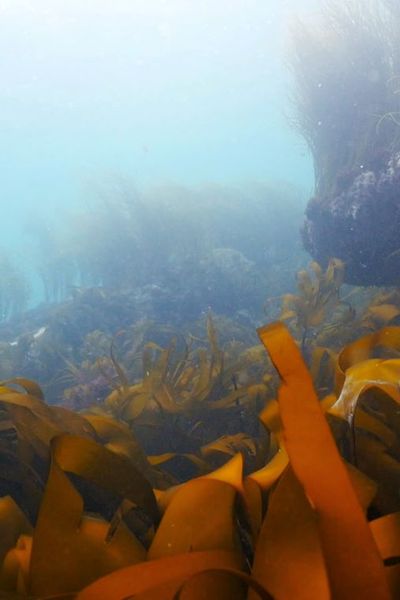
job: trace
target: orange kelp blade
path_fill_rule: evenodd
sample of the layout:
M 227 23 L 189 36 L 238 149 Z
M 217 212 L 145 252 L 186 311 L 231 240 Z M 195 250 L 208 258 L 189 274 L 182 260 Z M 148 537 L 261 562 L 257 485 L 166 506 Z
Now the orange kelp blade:
M 158 503 L 160 507 L 160 510 L 163 514 L 178 491 L 189 484 L 191 481 L 208 480 L 215 480 L 224 483 L 226 483 L 233 487 L 239 494 L 244 495 L 245 491 L 243 485 L 243 456 L 238 452 L 237 454 L 220 467 L 213 471 L 185 483 L 170 487 L 169 489 L 164 491 L 156 490 Z
M 337 400 L 329 410 L 330 413 L 338 416 L 351 422 L 356 410 L 359 399 L 365 392 L 371 388 L 377 388 L 392 398 L 393 401 L 400 404 L 400 395 L 398 383 L 400 375 L 400 359 L 369 359 L 357 363 L 347 368 L 344 382 L 341 388 L 340 394 Z
M 294 472 L 318 517 L 318 528 L 322 550 L 325 560 L 332 598 L 336 600 L 352 600 L 359 597 L 364 600 L 389 599 L 390 595 L 382 561 L 344 464 L 340 456 L 314 390 L 311 377 L 305 365 L 298 347 L 282 323 L 276 323 L 258 330 L 259 335 L 283 381 L 280 389 L 278 398 L 284 431 L 285 446 Z
M 382 557 L 385 561 L 386 566 L 385 570 L 393 598 L 400 598 L 400 512 L 390 514 L 386 515 L 370 522 L 370 527 Z
M 177 555 L 185 552 L 217 549 L 240 552 L 240 546 L 235 523 L 235 506 L 236 490 L 228 483 L 200 478 L 188 482 L 178 488 L 170 501 L 150 547 L 148 555 L 148 559 L 155 559 L 165 556 Z
M 63 470 L 80 476 L 96 485 L 131 501 L 145 511 L 155 522 L 158 518 L 158 510 L 157 503 L 150 484 L 142 474 L 126 456 L 116 454 L 92 440 L 67 434 L 57 436 L 52 440 L 51 445 L 54 458 L 57 463 Z
M 277 446 L 277 451 L 271 459 L 260 469 L 250 474 L 247 478 L 257 483 L 261 492 L 265 496 L 274 483 L 278 480 L 288 464 L 288 456 L 284 447 L 282 436 L 282 425 L 279 413 L 279 407 L 277 401 L 269 399 L 259 416 L 259 418 L 270 435 L 270 442 Z
M 390 326 L 365 336 L 346 346 L 340 353 L 338 357 L 335 379 L 335 389 L 336 395 L 339 395 L 345 380 L 345 373 L 348 368 L 358 363 L 366 360 L 372 358 L 374 350 L 379 347 L 400 351 L 400 327 Z
M 17 377 L 6 380 L 1 381 L 0 384 L 1 387 L 5 386 L 8 387 L 9 385 L 22 387 L 27 394 L 36 398 L 44 402 L 44 395 L 42 390 L 40 386 L 34 381 L 25 378 Z
M 0 565 L 3 561 L 4 557 L 9 550 L 14 547 L 18 539 L 21 534 L 32 534 L 32 528 L 25 515 L 10 496 L 0 497 Z
M 383 514 L 396 511 L 399 507 L 398 489 L 400 482 L 400 465 L 399 461 L 400 451 L 399 435 L 400 429 L 399 407 L 400 403 L 399 381 L 400 375 L 400 359 L 369 359 L 355 364 L 346 370 L 346 378 L 339 397 L 329 411 L 336 421 L 345 420 L 349 427 L 350 448 L 352 459 L 362 471 L 378 483 L 378 493 L 374 503 L 376 508 Z
M 28 590 L 29 573 L 32 544 L 32 536 L 22 535 L 18 539 L 16 545 L 7 554 L 1 567 L 0 583 L 2 592 L 1 598 L 6 598 L 12 600 L 14 597 L 13 593 L 22 594 L 17 598 L 24 598 L 29 597 Z
M 252 589 L 258 596 L 262 600 L 274 600 L 268 592 L 256 579 L 241 571 L 230 569 L 214 568 L 202 571 L 194 575 L 184 583 L 174 596 L 173 600 L 203 600 L 206 598 L 218 598 L 218 600 L 233 600 L 237 598 L 243 598 L 245 593 L 246 588 Z
M 270 494 L 267 513 L 264 519 L 257 542 L 252 574 L 262 584 L 267 588 L 274 598 L 281 600 L 308 600 L 313 599 L 330 600 L 328 581 L 317 528 L 317 516 L 309 504 L 302 488 L 289 466 Z M 257 595 L 250 593 L 251 600 L 255 600 Z
M 275 487 L 270 493 L 266 518 L 264 519 L 257 543 L 253 568 L 253 573 L 268 589 L 274 598 L 285 599 L 308 600 L 316 598 L 320 600 L 330 600 L 331 596 L 317 526 L 317 515 L 310 505 L 300 484 L 289 467 L 285 471 Z M 366 509 L 374 495 L 376 485 L 353 467 L 348 465 L 349 472 L 362 505 Z
M 66 435 L 55 438 L 52 442 L 52 463 L 37 522 L 33 537 L 29 592 L 34 596 L 43 597 L 71 592 L 77 592 L 91 582 L 108 573 L 131 564 L 144 561 L 146 556 L 144 547 L 121 521 L 116 528 L 112 528 L 109 522 L 99 518 L 87 517 L 83 516 L 83 500 L 63 470 L 78 474 L 89 481 L 102 483 L 106 489 L 125 492 L 130 500 L 146 504 L 153 496 L 150 488 L 150 497 L 147 488 L 141 488 L 141 481 L 134 482 L 135 470 L 123 457 L 113 454 L 91 440 Z M 125 478 L 132 478 L 130 483 L 124 482 Z M 98 481 L 101 475 L 105 481 Z
M 370 522 L 370 527 L 383 559 L 387 560 L 400 559 L 400 513 L 398 512 L 381 517 Z
M 17 589 L 17 585 L 25 591 L 26 576 L 29 569 L 30 545 L 32 528 L 26 517 L 22 512 L 15 502 L 10 496 L 0 498 L 0 588 L 3 592 L 8 591 L 13 591 Z
M 192 552 L 145 562 L 122 569 L 100 579 L 83 590 L 76 596 L 76 600 L 124 600 L 146 592 L 151 592 L 153 588 L 157 590 L 157 596 L 147 596 L 148 598 L 173 599 L 175 594 L 186 580 L 198 573 L 207 569 L 228 569 L 241 570 L 241 560 L 235 553 L 218 550 L 201 552 Z M 164 589 L 168 594 L 164 594 Z
M 221 483 L 227 483 L 236 491 L 243 504 L 252 532 L 253 539 L 256 539 L 261 524 L 262 516 L 262 499 L 259 487 L 254 481 L 247 479 L 243 481 L 243 458 L 242 454 L 238 453 L 221 467 L 206 475 L 199 479 L 211 480 L 215 480 Z
M 124 455 L 128 457 L 139 472 L 155 487 L 167 487 L 168 477 L 164 475 L 153 468 L 146 455 L 132 432 L 127 425 L 109 416 L 86 413 L 84 418 L 94 429 L 101 444 L 106 448 L 118 454 Z

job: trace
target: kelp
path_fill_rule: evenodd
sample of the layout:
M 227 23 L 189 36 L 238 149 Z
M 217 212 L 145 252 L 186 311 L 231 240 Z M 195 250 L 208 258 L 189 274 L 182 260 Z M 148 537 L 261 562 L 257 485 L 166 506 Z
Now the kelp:
M 351 348 L 354 341 L 389 326 L 398 325 L 400 318 L 400 297 L 397 289 L 364 290 L 355 287 L 348 289 L 343 293 L 341 289 L 343 281 L 344 264 L 333 258 L 325 272 L 315 260 L 310 266 L 311 275 L 302 270 L 297 274 L 299 294 L 288 294 L 283 296 L 280 318 L 288 323 L 291 331 L 300 344 L 313 378 L 314 384 L 321 398 L 333 391 L 335 383 L 337 358 L 340 351 L 344 346 Z M 396 345 L 389 343 L 389 353 L 393 358 L 398 352 Z
M 270 445 L 261 449 L 248 435 L 227 436 L 204 445 L 197 464 L 199 476 L 173 484 L 159 469 L 174 455 L 145 458 L 127 425 L 103 414 L 84 415 L 45 405 L 40 387 L 25 379 L 4 382 L 0 390 L 1 417 L 0 454 L 12 457 L 13 467 L 33 468 L 38 480 L 35 495 L 17 495 L 15 486 L 4 487 L 4 465 L 0 464 L 0 488 L 9 492 L 0 501 L 0 591 L 13 597 L 121 600 L 126 597 L 194 600 L 205 596 L 218 599 L 295 598 L 396 598 L 400 593 L 397 559 L 400 547 L 399 454 L 398 380 L 399 360 L 370 357 L 382 343 L 388 351 L 400 343 L 400 328 L 387 328 L 344 349 L 337 358 L 338 395 L 319 400 L 298 346 L 282 323 L 259 329 L 259 334 L 282 380 L 276 400 L 268 400 L 259 418 L 270 434 Z M 243 456 L 245 452 L 258 453 L 262 467 L 246 475 Z M 343 461 L 328 424 L 332 426 L 339 448 L 346 436 L 355 444 Z M 213 471 L 207 461 L 211 455 L 228 456 L 228 461 Z
M 48 406 L 44 401 L 42 390 L 36 383 L 20 378 L 4 382 L 0 389 L 0 421 L 4 427 L 1 432 L 0 439 L 2 465 L 1 478 L 13 485 L 18 485 L 19 494 L 31 505 L 33 500 L 42 490 L 50 462 L 50 442 L 57 436 L 68 433 L 83 442 L 91 440 L 95 443 L 100 444 L 106 449 L 117 453 L 130 461 L 133 466 L 137 464 L 141 473 L 155 485 L 162 485 L 163 476 L 153 469 L 131 432 L 122 424 L 110 419 L 91 416 L 86 417 L 63 408 Z M 7 459 L 10 468 L 5 468 Z M 15 386 L 23 387 L 23 392 Z
M 262 467 L 261 466 L 264 462 L 266 449 L 270 444 L 268 437 L 264 438 L 255 439 L 243 433 L 222 436 L 200 447 L 196 453 L 182 452 L 168 452 L 158 455 L 149 455 L 148 458 L 151 464 L 157 466 L 163 465 L 164 468 L 168 468 L 167 463 L 176 463 L 178 466 L 182 461 L 190 463 L 194 469 L 194 473 L 205 474 L 225 462 L 227 458 L 232 457 L 238 453 L 242 454 L 245 460 L 246 468 L 246 473 Z M 179 467 L 174 467 L 173 472 L 179 472 Z
M 0 527 L 3 543 L 0 589 L 26 597 L 122 598 L 129 596 L 196 599 L 201 588 L 211 598 L 245 598 L 248 590 L 249 598 L 355 598 L 388 598 L 397 594 L 396 569 L 391 560 L 398 552 L 398 517 L 394 514 L 381 517 L 369 525 L 364 513 L 370 505 L 383 509 L 380 474 L 365 469 L 378 486 L 356 468 L 347 466 L 340 457 L 323 414 L 327 410 L 348 427 L 349 413 L 364 410 L 370 419 L 360 421 L 360 427 L 369 427 L 374 443 L 391 444 L 390 451 L 398 444 L 395 427 L 376 416 L 388 404 L 375 397 L 373 406 L 360 407 L 366 377 L 386 393 L 396 378 L 396 362 L 383 359 L 371 366 L 368 354 L 381 337 L 358 342 L 363 354 L 347 348 L 339 356 L 338 369 L 343 369 L 345 380 L 338 402 L 332 396 L 320 403 L 313 390 L 311 378 L 295 344 L 282 324 L 260 329 L 260 335 L 282 379 L 277 401 L 268 401 L 260 418 L 272 437 L 268 452 L 264 449 L 264 467 L 245 476 L 243 459 L 237 450 L 260 451 L 252 440 L 244 435 L 214 441 L 202 449 L 203 460 L 215 452 L 233 457 L 221 468 L 165 490 L 153 489 L 146 479 L 152 471 L 148 462 L 135 460 L 139 451 L 128 427 L 104 415 L 77 415 L 67 410 L 45 406 L 40 387 L 23 379 L 3 383 L 0 395 L 4 413 L 2 451 L 7 445 L 16 463 L 35 464 L 40 482 L 35 499 L 26 497 L 22 513 L 15 500 L 5 497 L 0 504 Z M 371 447 L 357 446 L 358 467 L 368 466 Z M 400 340 L 400 330 L 394 328 L 380 335 L 389 347 Z M 100 497 L 96 507 L 92 502 L 93 488 Z M 162 465 L 162 457 L 152 463 Z M 376 424 L 371 430 L 371 418 Z
M 206 324 L 209 353 L 203 347 L 192 349 L 193 338 L 186 343 L 182 353 L 177 356 L 176 339 L 172 339 L 168 347 L 164 348 L 154 343 L 146 343 L 142 356 L 143 370 L 143 380 L 131 386 L 123 369 L 112 352 L 111 359 L 117 373 L 120 384 L 105 400 L 104 405 L 117 417 L 129 423 L 133 421 L 147 409 L 160 411 L 169 414 L 184 414 L 188 416 L 202 412 L 229 408 L 248 401 L 248 388 L 252 397 L 259 395 L 262 400 L 269 389 L 260 382 L 256 392 L 248 386 L 238 386 L 235 382 L 235 375 L 244 370 L 248 364 L 260 359 L 259 348 L 249 349 L 235 362 L 226 365 L 226 354 L 220 347 L 215 326 L 211 315 L 208 315 Z
M 397 353 L 400 346 L 400 327 L 386 327 L 379 331 L 361 338 L 345 348 L 339 355 L 336 372 L 336 391 L 338 398 L 329 411 L 334 419 L 340 418 L 347 421 L 350 433 L 348 440 L 348 454 L 355 464 L 359 465 L 365 473 L 374 479 L 378 485 L 378 494 L 375 502 L 381 511 L 397 510 L 398 504 L 395 498 L 400 482 L 400 448 L 399 444 L 400 422 L 398 415 L 398 405 L 400 401 L 398 386 L 400 371 L 400 358 L 389 359 L 384 356 L 391 352 Z
M 278 398 L 285 436 L 285 443 L 292 469 L 303 489 L 317 519 L 318 536 L 325 562 L 332 596 L 339 598 L 382 598 L 389 597 L 382 563 L 350 479 L 338 452 L 314 390 L 311 378 L 304 364 L 299 351 L 283 326 L 279 324 L 260 330 L 260 336 L 270 353 L 273 362 L 283 379 Z M 339 488 L 341 496 L 340 503 L 335 498 L 335 493 Z
M 208 315 L 206 322 L 206 340 L 193 335 L 186 338 L 173 336 L 168 331 L 169 343 L 162 345 L 151 342 L 145 343 L 142 352 L 142 378 L 132 382 L 126 360 L 127 350 L 119 353 L 117 345 L 113 343 L 108 365 L 113 364 L 114 375 L 105 369 L 105 363 L 99 366 L 104 377 L 108 377 L 113 390 L 102 403 L 98 402 L 86 409 L 86 413 L 114 419 L 125 423 L 141 441 L 149 455 L 165 457 L 159 459 L 173 475 L 178 476 L 184 471 L 189 476 L 197 473 L 190 461 L 197 467 L 204 458 L 202 448 L 227 434 L 233 436 L 243 433 L 256 439 L 257 444 L 265 444 L 265 436 L 259 427 L 256 416 L 266 399 L 273 392 L 274 378 L 268 370 L 268 361 L 261 345 L 255 345 L 243 349 L 243 344 L 236 342 L 226 343 L 222 348 L 213 316 Z M 248 452 L 251 468 L 256 468 L 258 463 L 253 460 L 255 455 Z M 218 460 L 216 453 L 208 467 L 217 466 Z M 138 357 L 137 351 L 131 361 Z
M 36 358 L 30 360 L 29 372 L 32 377 L 41 377 L 49 400 L 79 410 L 95 407 L 102 411 L 104 398 L 109 395 L 112 405 L 107 409 L 120 419 L 119 409 L 126 409 L 126 415 L 132 422 L 143 417 L 151 408 L 152 418 L 159 407 L 138 384 L 143 384 L 149 366 L 156 372 L 165 356 L 169 354 L 169 369 L 186 361 L 186 376 L 175 390 L 172 383 L 173 401 L 168 403 L 164 415 L 174 415 L 179 418 L 189 406 L 178 394 L 186 400 L 191 394 L 193 378 L 199 377 L 201 352 L 206 356 L 204 362 L 210 363 L 212 351 L 208 337 L 204 335 L 204 321 L 186 330 L 185 337 L 174 328 L 143 323 L 125 327 L 115 335 L 113 346 L 114 362 L 109 354 L 112 335 L 96 330 L 82 339 L 78 347 L 63 346 L 62 338 L 53 340 L 47 330 L 39 346 L 31 349 L 35 355 L 47 348 L 43 360 L 49 364 L 49 369 L 37 364 Z M 400 308 L 400 300 L 395 291 L 384 291 L 374 295 L 374 290 L 362 293 L 358 288 L 343 293 L 340 284 L 341 274 L 331 290 L 329 299 L 321 292 L 328 284 L 320 284 L 314 272 L 319 272 L 321 277 L 329 280 L 328 273 L 314 262 L 308 276 L 311 284 L 303 289 L 314 289 L 314 299 L 306 298 L 302 292 L 283 296 L 282 316 L 287 318 L 294 336 L 303 341 L 306 357 L 312 370 L 321 379 L 315 383 L 322 393 L 331 389 L 329 373 L 323 373 L 320 364 L 321 355 L 323 366 L 329 370 L 334 362 L 334 354 L 345 344 L 366 333 L 396 322 L 396 316 Z M 259 401 L 249 404 L 251 411 L 260 410 L 266 393 L 263 382 L 270 388 L 271 368 L 260 356 L 261 346 L 246 347 L 254 343 L 251 336 L 234 322 L 212 315 L 213 327 L 218 330 L 219 346 L 224 355 L 225 384 L 230 391 L 245 384 L 261 384 Z M 26 367 L 13 359 L 7 369 L 8 373 L 23 372 Z M 300 325 L 307 310 L 309 314 L 307 334 Z M 310 325 L 314 312 L 320 320 L 319 325 Z M 67 320 L 68 330 L 76 330 L 70 315 Z M 234 367 L 233 381 L 228 380 L 230 366 Z M 86 310 L 89 304 L 86 300 L 83 307 L 77 306 L 76 311 Z M 298 274 L 298 281 L 305 280 L 304 271 Z M 180 412 L 173 402 L 179 399 Z M 267 377 L 265 381 L 261 378 L 265 372 Z M 196 412 L 196 402 L 191 409 Z M 162 376 L 168 381 L 168 373 Z M 302 313 L 295 316 L 296 309 Z M 258 389 L 252 386 L 251 393 Z
M 314 331 L 322 326 L 327 319 L 340 304 L 340 290 L 344 277 L 344 263 L 337 259 L 331 259 L 325 271 L 315 261 L 310 264 L 311 276 L 306 270 L 298 271 L 297 278 L 298 294 L 287 294 L 283 296 L 282 309 L 279 319 L 293 321 L 296 331 L 300 336 L 303 349 L 305 348 L 309 335 Z

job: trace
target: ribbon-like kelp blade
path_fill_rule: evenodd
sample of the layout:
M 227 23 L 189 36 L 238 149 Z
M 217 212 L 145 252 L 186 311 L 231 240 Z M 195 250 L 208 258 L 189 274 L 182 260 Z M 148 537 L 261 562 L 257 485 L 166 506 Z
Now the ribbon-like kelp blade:
M 204 476 L 203 478 L 206 479 L 216 480 L 220 482 L 227 483 L 233 487 L 238 493 L 242 495 L 244 494 L 243 481 L 243 457 L 241 453 L 237 453 L 228 461 L 220 467 Z
M 205 460 L 191 453 L 166 453 L 159 455 L 154 455 L 148 456 L 149 463 L 153 466 L 159 466 L 164 464 L 174 459 L 178 458 L 182 458 L 188 461 L 197 468 L 200 473 L 204 472 L 205 473 L 209 471 L 210 467 L 209 463 Z
M 300 352 L 285 326 L 281 322 L 259 329 L 258 333 L 282 379 L 278 397 L 286 447 L 292 467 L 318 517 L 318 527 L 322 549 L 325 559 L 332 597 L 336 600 L 360 598 L 373 600 L 390 598 L 383 565 L 376 546 L 346 469 L 337 449 L 314 390 L 311 377 L 305 365 Z
M 240 451 L 247 452 L 252 455 L 255 455 L 257 451 L 257 446 L 255 440 L 242 432 L 237 434 L 223 436 L 201 447 L 201 454 L 206 457 L 215 453 L 226 454 L 232 456 Z
M 88 438 L 95 439 L 96 437 L 96 433 L 94 428 L 90 423 L 83 415 L 60 406 L 52 406 L 51 409 L 54 420 L 59 424 L 62 431 L 73 435 L 77 435 Z
M 1 588 L 5 594 L 0 597 L 8 600 L 12 600 L 15 596 L 9 593 L 16 591 L 21 594 L 23 599 L 29 597 L 28 590 L 29 573 L 32 544 L 32 537 L 27 535 L 20 535 L 14 548 L 9 551 L 5 558 L 1 568 L 0 582 Z
M 400 513 L 398 512 L 383 516 L 370 522 L 370 526 L 382 557 L 387 565 L 385 570 L 393 598 L 400 598 Z
M 339 355 L 337 365 L 335 387 L 336 394 L 339 395 L 345 380 L 345 373 L 348 368 L 355 364 L 368 359 L 372 357 L 372 353 L 377 347 L 381 347 L 399 351 L 400 349 L 400 327 L 390 326 L 363 337 L 346 346 Z
M 98 486 L 129 500 L 147 512 L 153 520 L 158 520 L 158 509 L 156 500 L 150 485 L 141 473 L 135 468 L 130 460 L 124 456 L 114 453 L 93 441 L 88 439 L 67 435 L 61 435 L 52 440 L 53 453 L 58 465 L 65 471 L 78 475 Z
M 21 534 L 32 534 L 32 528 L 25 515 L 10 496 L 0 498 L 0 565 L 2 564 L 4 557 L 9 550 L 14 547 L 18 539 Z
M 282 442 L 282 425 L 279 413 L 278 403 L 274 400 L 269 400 L 261 413 L 259 417 L 264 426 L 270 433 L 272 440 L 277 442 L 278 450 L 265 466 L 249 475 L 248 478 L 257 483 L 264 494 L 269 490 L 282 474 L 286 467 L 289 461 L 288 456 Z
M 83 500 L 61 468 L 53 450 L 53 458 L 49 476 L 34 534 L 30 574 L 30 592 L 35 596 L 42 597 L 69 592 L 76 592 L 105 574 L 130 564 L 143 561 L 145 557 L 145 550 L 128 529 L 121 524 L 109 540 L 110 524 L 100 519 L 83 518 Z
M 252 574 L 258 580 L 267 588 L 274 598 L 281 600 L 330 600 L 328 582 L 317 529 L 317 517 L 306 498 L 303 490 L 289 467 L 282 476 L 270 496 L 267 514 L 262 525 L 256 548 Z M 251 600 L 256 600 L 256 594 L 250 593 Z
M 368 359 L 352 365 L 346 371 L 346 377 L 339 398 L 329 411 L 333 415 L 347 420 L 350 425 L 352 433 L 352 457 L 364 473 L 373 478 L 379 485 L 375 504 L 383 512 L 398 511 L 399 505 L 397 490 L 400 483 L 399 443 L 398 439 L 400 428 L 399 410 L 400 398 L 399 386 L 400 370 L 400 359 Z
M 400 562 L 400 513 L 396 512 L 376 519 L 370 522 L 370 527 L 380 552 L 383 559 L 397 559 L 397 562 Z
M 4 380 L 0 382 L 0 386 L 7 386 L 10 384 L 19 386 L 23 388 L 27 394 L 35 397 L 40 400 L 44 401 L 44 395 L 42 390 L 40 386 L 36 382 L 29 379 L 24 378 L 20 377 L 16 377 L 8 380 Z
M 18 437 L 18 454 L 22 453 L 21 457 L 29 464 L 34 462 L 33 458 L 36 454 L 44 463 L 48 462 L 49 456 L 49 444 L 51 439 L 62 431 L 52 417 L 50 413 L 47 415 L 23 405 L 19 405 L 16 396 L 26 396 L 22 394 L 7 395 L 0 396 L 0 403 L 4 402 L 6 410 L 12 421 Z M 27 402 L 31 397 L 26 397 Z
M 177 489 L 166 510 L 149 550 L 148 558 L 153 559 L 180 554 L 191 551 L 218 550 L 235 551 L 240 553 L 240 546 L 235 525 L 235 506 L 236 490 L 230 485 L 226 483 L 200 478 L 191 481 Z
M 172 600 L 203 600 L 206 598 L 218 598 L 218 600 L 234 600 L 244 598 L 247 588 L 254 590 L 260 600 L 274 600 L 268 592 L 257 580 L 243 572 L 232 569 L 214 568 L 201 571 L 201 572 L 194 575 L 184 583 L 174 596 Z
M 389 323 L 395 319 L 400 316 L 400 308 L 393 304 L 388 304 L 386 303 L 375 306 L 369 306 L 367 310 L 366 318 L 372 317 L 376 321 L 381 325 L 384 325 Z
M 400 405 L 400 393 L 398 383 L 400 376 L 400 359 L 366 359 L 349 366 L 346 370 L 346 378 L 341 388 L 341 392 L 337 401 L 330 410 L 330 412 L 350 421 L 355 412 L 360 395 L 370 388 L 378 388 L 387 394 L 396 402 Z
M 172 496 L 163 502 L 165 509 L 164 515 L 149 551 L 149 557 L 153 558 L 186 551 L 191 548 L 195 550 L 218 549 L 241 551 L 235 520 L 236 497 L 238 493 L 242 501 L 254 537 L 259 528 L 261 519 L 261 498 L 257 486 L 251 482 L 243 483 L 243 457 L 239 452 L 222 467 L 200 478 L 191 481 L 175 489 Z
M 216 568 L 240 570 L 241 566 L 241 559 L 234 553 L 218 550 L 202 552 L 191 552 L 179 555 L 149 561 L 119 570 L 98 580 L 83 590 L 76 596 L 76 600 L 124 600 L 135 597 L 144 592 L 150 592 L 157 588 L 157 595 L 149 594 L 147 598 L 165 598 L 162 594 L 164 584 L 170 595 L 165 597 L 172 599 L 174 595 L 180 588 L 185 581 L 194 575 L 207 569 Z M 169 585 L 173 581 L 173 586 Z
M 365 473 L 356 468 L 350 463 L 345 463 L 346 467 L 359 502 L 365 513 L 367 513 L 368 508 L 377 493 L 378 486 L 376 482 L 365 475 Z
M 378 492 L 373 504 L 382 512 L 387 513 L 397 511 L 399 507 L 399 500 L 398 493 L 400 485 L 400 462 L 391 456 L 386 447 L 382 442 L 369 436 L 359 436 L 357 439 L 357 454 L 358 468 L 378 483 Z
M 114 452 L 125 456 L 129 458 L 135 467 L 153 486 L 164 488 L 167 484 L 166 477 L 153 469 L 146 455 L 134 436 L 133 432 L 124 424 L 115 420 L 108 416 L 89 414 L 85 414 L 85 418 L 91 425 L 94 429 L 100 441 L 105 447 Z
M 0 453 L 0 484 L 3 490 L 8 490 L 13 496 L 18 505 L 21 509 L 29 518 L 32 523 L 35 519 L 38 512 L 41 500 L 44 484 L 39 474 L 26 462 L 22 461 L 18 455 L 13 452 L 2 449 Z
M 243 473 L 244 462 L 242 453 L 238 453 L 221 467 L 202 477 L 205 479 L 209 479 L 227 483 L 236 491 L 245 511 L 246 517 L 250 526 L 253 541 L 256 540 L 261 524 L 262 518 L 262 499 L 260 487 L 257 483 L 249 479 L 243 480 Z
M 286 451 L 280 448 L 277 453 L 273 457 L 265 466 L 249 475 L 248 478 L 258 484 L 262 492 L 267 492 L 279 478 L 281 476 L 288 464 L 288 457 Z

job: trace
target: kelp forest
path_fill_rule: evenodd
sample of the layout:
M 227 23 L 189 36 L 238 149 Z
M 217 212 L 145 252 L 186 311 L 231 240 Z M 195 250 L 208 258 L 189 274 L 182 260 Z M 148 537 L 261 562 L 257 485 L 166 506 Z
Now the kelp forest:
M 58 224 L 39 215 L 29 224 L 29 265 L 15 261 L 5 249 L 0 258 L 0 598 L 15 600 L 246 600 L 386 600 L 400 598 L 400 285 L 398 234 L 400 211 L 399 10 L 395 1 L 328 2 L 316 24 L 296 23 L 290 56 L 294 78 L 293 123 L 308 145 L 315 166 L 315 189 L 304 214 L 303 195 L 291 186 L 266 184 L 189 186 L 167 185 L 138 190 L 131 182 L 114 177 L 101 184 L 86 208 L 65 213 Z M 31 302 L 41 289 L 41 302 Z
M 344 263 L 334 258 L 325 271 L 315 262 L 298 274 L 298 290 L 282 297 L 280 321 L 259 328 L 255 343 L 218 316 L 207 314 L 202 329 L 185 338 L 165 329 L 151 331 L 160 341 L 147 341 L 135 346 L 127 332 L 118 332 L 109 344 L 108 354 L 80 366 L 66 363 L 65 377 L 71 387 L 65 387 L 63 403 L 48 404 L 39 383 L 21 376 L 3 381 L 0 390 L 1 414 L 1 553 L 0 588 L 6 598 L 205 598 L 303 598 L 390 598 L 399 595 L 398 547 L 400 542 L 398 489 L 400 473 L 398 390 L 400 339 L 400 298 L 397 291 L 380 291 L 363 305 L 354 293 L 343 295 Z

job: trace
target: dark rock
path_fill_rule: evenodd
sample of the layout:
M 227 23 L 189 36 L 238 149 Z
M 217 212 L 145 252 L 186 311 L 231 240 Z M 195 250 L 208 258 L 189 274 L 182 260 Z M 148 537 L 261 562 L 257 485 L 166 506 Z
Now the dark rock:
M 328 196 L 311 199 L 308 205 L 302 233 L 305 247 L 316 260 L 325 266 L 331 257 L 338 257 L 346 263 L 346 282 L 357 285 L 395 285 L 400 281 L 400 153 L 396 153 L 386 163 L 383 169 L 362 171 L 352 177 L 342 189 Z

